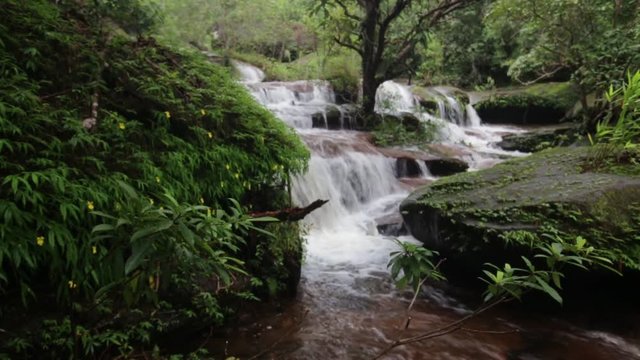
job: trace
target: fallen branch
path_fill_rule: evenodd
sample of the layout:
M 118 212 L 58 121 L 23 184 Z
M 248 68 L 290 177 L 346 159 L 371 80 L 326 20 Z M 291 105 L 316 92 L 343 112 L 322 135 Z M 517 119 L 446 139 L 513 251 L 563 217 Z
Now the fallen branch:
M 249 214 L 253 217 L 272 217 L 277 219 L 281 221 L 297 221 L 301 220 L 309 214 L 315 210 L 319 208 L 328 202 L 328 200 L 320 200 L 320 199 L 313 202 L 307 206 L 303 208 L 298 207 L 279 210 L 262 212 L 256 212 Z
M 372 359 L 379 359 L 390 352 L 396 347 L 409 344 L 423 341 L 437 337 L 443 336 L 457 331 L 463 329 L 466 322 L 502 303 L 510 301 L 511 299 L 503 297 L 483 305 L 472 313 L 458 320 L 436 329 L 409 338 L 399 339 L 390 344 L 385 348 L 376 356 Z

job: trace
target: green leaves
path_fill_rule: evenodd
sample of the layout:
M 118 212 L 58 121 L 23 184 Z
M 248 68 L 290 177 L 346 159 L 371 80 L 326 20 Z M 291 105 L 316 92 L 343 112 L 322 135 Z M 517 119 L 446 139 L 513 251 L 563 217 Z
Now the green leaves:
M 595 138 L 596 142 L 614 145 L 628 149 L 638 149 L 638 143 L 640 140 L 640 69 L 634 73 L 629 72 L 627 75 L 627 81 L 615 89 L 612 83 L 604 95 L 610 107 L 606 118 L 597 124 Z
M 526 257 L 521 257 L 526 267 L 522 268 L 514 268 L 508 263 L 501 269 L 492 264 L 485 264 L 490 270 L 483 270 L 484 277 L 479 278 L 488 285 L 483 297 L 485 301 L 505 296 L 509 296 L 520 299 L 523 294 L 532 290 L 543 292 L 561 305 L 563 301 L 558 290 L 562 288 L 561 280 L 564 276 L 561 271 L 566 266 L 573 266 L 588 270 L 587 265 L 603 267 L 617 273 L 611 266 L 611 261 L 601 255 L 600 252 L 591 247 L 586 247 L 587 241 L 583 237 L 577 236 L 574 244 L 565 243 L 558 235 L 543 234 L 554 242 L 536 247 L 539 253 L 533 257 L 541 260 L 544 267 L 536 268 L 532 261 Z
M 428 278 L 436 280 L 444 280 L 444 276 L 438 271 L 438 266 L 433 263 L 431 259 L 439 253 L 430 250 L 420 245 L 407 242 L 402 242 L 396 239 L 396 243 L 401 247 L 401 250 L 390 253 L 391 258 L 387 266 L 391 268 L 391 276 L 396 282 L 397 287 L 402 288 L 407 285 L 411 285 L 412 289 L 417 292 L 421 283 Z

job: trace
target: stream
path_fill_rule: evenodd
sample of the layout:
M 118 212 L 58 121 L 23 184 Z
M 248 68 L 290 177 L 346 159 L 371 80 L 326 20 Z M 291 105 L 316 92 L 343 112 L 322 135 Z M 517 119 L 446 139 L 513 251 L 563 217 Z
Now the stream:
M 398 218 L 398 205 L 417 184 L 427 184 L 435 179 L 425 166 L 420 169 L 421 175 L 415 179 L 398 178 L 397 161 L 371 144 L 364 133 L 349 130 L 348 104 L 339 106 L 344 130 L 330 130 L 313 127 L 312 116 L 326 113 L 327 105 L 335 105 L 335 97 L 329 85 L 323 81 L 262 82 L 264 75 L 259 69 L 243 63 L 235 63 L 245 85 L 256 99 L 297 132 L 312 152 L 308 174 L 293 179 L 292 190 L 294 204 L 303 206 L 317 199 L 327 199 L 329 203 L 312 213 L 304 221 L 306 243 L 302 277 L 297 298 L 275 314 L 265 314 L 256 322 L 233 329 L 224 343 L 214 341 L 209 346 L 212 352 L 241 358 L 286 359 L 371 359 L 399 336 L 407 337 L 448 324 L 472 312 L 480 303 L 479 296 L 451 286 L 425 286 L 415 306 L 411 328 L 401 330 L 412 293 L 395 289 L 387 269 L 390 253 L 398 248 L 393 236 L 380 235 L 377 226 L 379 219 Z M 396 348 L 383 358 L 391 359 L 640 359 L 640 340 L 583 325 L 567 320 L 506 307 L 496 309 L 469 322 L 464 330 L 420 343 Z M 415 99 L 406 86 L 388 81 L 379 91 L 379 112 L 388 109 L 415 113 L 423 121 L 441 122 L 439 145 L 470 164 L 470 171 L 489 167 L 505 159 L 526 154 L 506 152 L 493 146 L 503 135 L 525 131 L 514 126 L 484 126 L 471 106 L 463 107 L 443 88 L 433 88 L 441 94 L 438 116 L 417 112 Z M 401 236 L 399 240 L 417 242 L 411 236 Z

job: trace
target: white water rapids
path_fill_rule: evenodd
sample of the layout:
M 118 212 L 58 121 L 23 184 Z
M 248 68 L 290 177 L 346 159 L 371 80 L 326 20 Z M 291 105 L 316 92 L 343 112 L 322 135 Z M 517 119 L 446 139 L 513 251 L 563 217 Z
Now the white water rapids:
M 266 320 L 260 340 L 238 337 L 235 351 L 246 351 L 248 356 L 269 346 L 275 359 L 369 359 L 395 338 L 394 334 L 402 321 L 410 294 L 396 291 L 389 278 L 387 267 L 390 252 L 398 249 L 393 238 L 380 235 L 376 226 L 379 219 L 399 217 L 397 205 L 412 189 L 395 177 L 398 172 L 396 159 L 388 157 L 372 145 L 363 133 L 345 130 L 330 130 L 313 128 L 312 115 L 325 113 L 328 105 L 335 105 L 334 95 L 329 85 L 321 81 L 273 82 L 263 83 L 264 73 L 251 65 L 235 62 L 235 66 L 242 76 L 242 81 L 256 99 L 297 132 L 312 152 L 308 173 L 294 179 L 292 186 L 293 199 L 296 205 L 304 206 L 317 199 L 326 199 L 330 202 L 306 218 L 306 250 L 299 299 L 283 316 Z M 377 111 L 411 112 L 424 121 L 440 122 L 440 142 L 470 164 L 472 170 L 489 167 L 507 157 L 524 155 L 504 151 L 493 146 L 505 134 L 523 131 L 512 127 L 483 126 L 473 107 L 462 107 L 445 89 L 433 88 L 440 96 L 438 116 L 418 111 L 417 102 L 408 87 L 389 81 L 379 89 Z M 530 350 L 518 334 L 495 335 L 463 332 L 443 337 L 435 341 L 397 349 L 386 358 L 409 359 L 542 359 L 548 351 L 560 351 L 562 342 L 568 342 L 577 347 L 557 359 L 586 359 L 600 350 L 593 350 L 594 334 L 576 329 L 561 331 L 554 330 L 555 339 L 541 350 Z M 430 329 L 450 323 L 471 310 L 464 303 L 436 288 L 429 288 L 417 304 L 412 327 Z M 516 323 L 498 318 L 475 321 L 469 325 L 494 330 L 528 328 L 546 333 L 548 324 L 541 318 Z M 640 358 L 640 351 L 620 338 L 606 340 L 616 345 L 606 347 L 605 355 L 615 347 L 618 355 Z M 423 182 L 432 178 L 425 167 L 421 166 Z M 416 241 L 405 235 L 403 241 Z M 523 357 L 510 357 L 517 353 Z

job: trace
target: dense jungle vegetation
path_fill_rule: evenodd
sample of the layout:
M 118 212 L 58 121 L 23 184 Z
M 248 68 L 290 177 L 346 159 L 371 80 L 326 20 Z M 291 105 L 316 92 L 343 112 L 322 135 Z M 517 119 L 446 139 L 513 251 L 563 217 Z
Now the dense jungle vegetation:
M 583 124 L 594 133 L 595 141 L 638 152 L 640 75 L 632 75 L 640 66 L 640 0 L 428 0 L 367 1 L 324 0 L 5 0 L 0 9 L 0 336 L 0 358 L 102 358 L 147 356 L 166 357 L 185 351 L 174 343 L 213 324 L 222 325 L 248 302 L 266 300 L 295 291 L 302 259 L 302 234 L 298 225 L 252 214 L 291 206 L 288 191 L 291 176 L 305 172 L 310 154 L 295 133 L 257 103 L 235 80 L 232 69 L 224 66 L 232 57 L 261 67 L 271 80 L 328 79 L 343 99 L 356 101 L 362 82 L 365 88 L 362 111 L 369 116 L 377 84 L 400 76 L 420 85 L 449 84 L 468 89 L 488 89 L 549 81 L 569 82 L 579 96 Z

